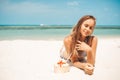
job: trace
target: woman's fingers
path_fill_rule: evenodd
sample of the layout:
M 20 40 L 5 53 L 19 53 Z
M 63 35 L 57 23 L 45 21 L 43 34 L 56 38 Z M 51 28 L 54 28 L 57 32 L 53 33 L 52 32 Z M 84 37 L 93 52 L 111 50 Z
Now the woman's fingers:
M 86 74 L 92 75 L 94 70 L 94 68 L 95 67 L 91 66 L 91 64 L 86 64 L 85 71 Z
M 93 74 L 93 70 L 85 70 L 85 73 L 91 75 Z
M 94 66 L 92 64 L 88 63 L 87 62 L 88 67 L 90 67 L 94 68 Z
M 80 44 L 83 42 L 80 41 L 76 41 Z
M 81 46 L 80 44 L 76 44 L 75 48 L 78 50 L 80 50 Z

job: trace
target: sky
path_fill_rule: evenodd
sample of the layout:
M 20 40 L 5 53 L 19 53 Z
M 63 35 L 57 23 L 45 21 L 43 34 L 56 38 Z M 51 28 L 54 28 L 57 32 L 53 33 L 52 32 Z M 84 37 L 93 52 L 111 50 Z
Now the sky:
M 120 9 L 119 11 L 120 0 L 0 0 L 0 25 L 38 25 L 42 24 L 49 25 L 72 25 L 76 24 L 81 17 L 85 15 L 94 15 L 92 16 L 96 17 L 97 25 L 120 25 Z

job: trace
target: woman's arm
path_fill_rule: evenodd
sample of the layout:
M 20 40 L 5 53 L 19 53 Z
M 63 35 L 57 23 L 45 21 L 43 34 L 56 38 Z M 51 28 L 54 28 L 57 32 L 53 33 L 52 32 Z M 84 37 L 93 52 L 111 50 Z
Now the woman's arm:
M 71 62 L 74 64 L 72 65 L 78 68 L 84 69 L 85 67 L 85 63 L 80 63 L 82 62 L 77 61 L 77 58 L 75 54 L 73 54 L 71 58 Z M 67 53 L 70 53 L 70 49 L 72 49 L 70 47 L 72 39 L 71 36 L 67 36 L 66 38 L 65 36 L 64 43 Z
M 93 65 L 92 65 L 88 63 L 83 63 L 78 61 L 75 56 L 72 56 L 71 58 L 73 65 L 74 66 L 81 69 L 85 71 L 86 74 L 92 75 L 93 73 L 94 68 Z
M 71 38 L 72 40 L 71 36 L 66 36 L 68 37 L 65 37 L 64 41 L 64 45 L 67 53 L 70 54 L 70 53 L 71 49 L 70 51 L 71 47 L 70 49 L 71 43 Z
M 77 43 L 76 48 L 77 50 L 81 50 L 86 51 L 87 55 L 87 63 L 89 63 L 93 65 L 95 64 L 95 58 L 96 54 L 97 42 L 97 38 L 95 36 L 92 41 L 92 45 L 90 46 L 84 42 L 78 41 L 78 45 Z
M 79 44 L 76 45 L 76 49 L 79 50 L 85 50 L 87 54 L 87 63 L 82 63 L 77 61 L 73 62 L 73 64 L 75 67 L 83 69 L 85 72 L 85 73 L 90 75 L 93 74 L 94 67 L 95 61 L 96 52 L 97 44 L 97 39 L 95 36 L 92 41 L 92 46 L 91 47 L 86 44 L 86 43 L 78 41 Z
M 92 45 L 91 45 L 90 49 L 87 49 L 87 62 L 93 65 L 95 65 L 95 61 L 96 53 L 97 45 L 97 41 L 98 41 L 96 37 L 94 37 L 92 41 Z
M 73 61 L 73 66 L 74 66 L 83 70 L 84 70 L 85 73 L 91 75 L 93 74 L 94 69 L 93 65 L 92 65 L 88 63 L 82 63 L 78 61 L 74 62 Z

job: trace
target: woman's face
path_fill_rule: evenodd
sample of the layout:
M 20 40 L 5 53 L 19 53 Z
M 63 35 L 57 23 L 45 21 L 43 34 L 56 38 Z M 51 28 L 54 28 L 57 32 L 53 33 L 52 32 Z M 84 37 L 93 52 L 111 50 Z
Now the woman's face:
M 93 19 L 88 19 L 84 21 L 81 26 L 80 32 L 82 36 L 82 37 L 86 37 L 92 34 L 93 30 L 94 30 L 95 22 Z

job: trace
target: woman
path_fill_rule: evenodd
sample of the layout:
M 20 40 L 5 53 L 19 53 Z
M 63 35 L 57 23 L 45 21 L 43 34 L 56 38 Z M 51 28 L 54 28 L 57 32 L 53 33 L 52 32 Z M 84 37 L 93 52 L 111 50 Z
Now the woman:
M 74 66 L 81 69 L 85 71 L 85 73 L 91 75 L 93 73 L 95 62 L 96 49 L 97 45 L 97 38 L 95 36 L 91 36 L 91 35 L 93 32 L 94 28 L 96 24 L 96 20 L 93 16 L 89 15 L 85 15 L 87 16 L 83 16 L 78 22 L 73 29 L 71 34 L 66 37 L 65 37 L 64 41 L 65 49 L 67 53 L 67 55 L 66 54 L 62 56 L 65 58 L 66 58 L 66 56 L 72 54 L 70 58 L 70 60 L 73 65 Z

